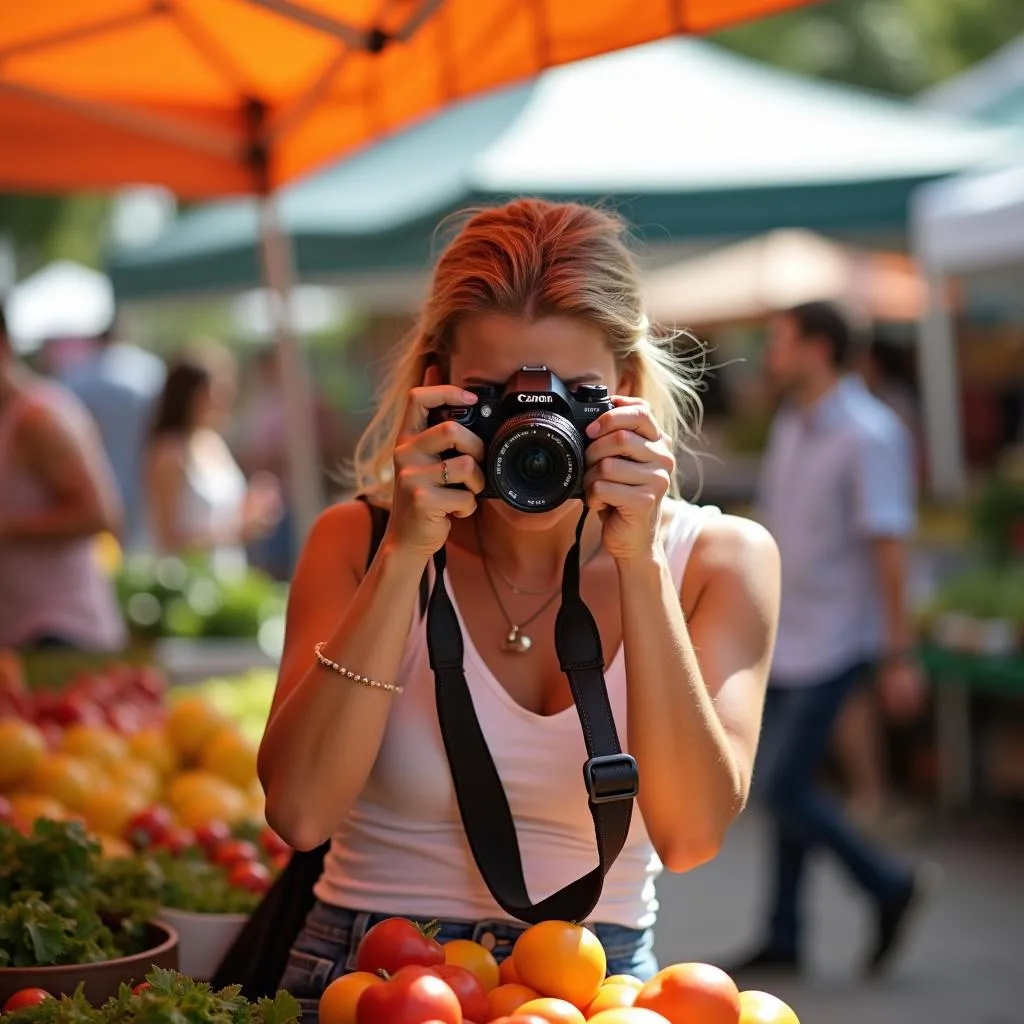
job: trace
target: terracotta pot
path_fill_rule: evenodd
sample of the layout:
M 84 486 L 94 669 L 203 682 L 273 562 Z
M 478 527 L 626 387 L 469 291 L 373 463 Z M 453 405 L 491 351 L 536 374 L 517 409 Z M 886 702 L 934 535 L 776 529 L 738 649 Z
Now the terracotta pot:
M 37 987 L 57 996 L 73 993 L 80 983 L 85 982 L 85 994 L 91 1004 L 97 1006 L 117 994 L 121 983 L 137 985 L 154 966 L 178 970 L 178 935 L 173 928 L 163 923 L 153 922 L 146 926 L 147 949 L 140 953 L 92 964 L 0 969 L 0 1007 L 14 993 L 24 988 Z

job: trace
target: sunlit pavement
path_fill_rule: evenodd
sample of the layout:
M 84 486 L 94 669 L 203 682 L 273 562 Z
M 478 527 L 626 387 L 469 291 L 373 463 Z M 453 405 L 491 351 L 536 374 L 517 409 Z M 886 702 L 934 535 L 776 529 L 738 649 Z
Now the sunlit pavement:
M 904 854 L 923 856 L 940 864 L 945 874 L 943 886 L 909 933 L 902 955 L 887 978 L 867 982 L 857 978 L 857 966 L 869 933 L 867 905 L 826 854 L 815 861 L 808 893 L 810 971 L 799 981 L 763 975 L 744 987 L 765 988 L 790 1002 L 804 1024 L 1015 1024 L 1024 1024 L 1024 836 L 1011 837 L 1006 829 L 952 824 L 932 827 L 930 836 L 901 844 Z M 747 811 L 716 861 L 685 876 L 663 875 L 660 886 L 662 906 L 657 948 L 661 963 L 698 960 L 726 965 L 748 946 L 758 924 L 766 869 L 764 824 L 755 814 Z

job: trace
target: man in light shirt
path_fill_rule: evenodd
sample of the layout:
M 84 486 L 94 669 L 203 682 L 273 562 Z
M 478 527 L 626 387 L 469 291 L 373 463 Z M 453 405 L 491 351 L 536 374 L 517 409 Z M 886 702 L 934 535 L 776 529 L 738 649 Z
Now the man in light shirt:
M 907 542 L 915 527 L 915 488 L 911 438 L 897 416 L 869 393 L 859 378 L 843 374 L 853 335 L 843 314 L 832 304 L 817 302 L 796 307 L 773 318 L 766 354 L 766 368 L 786 398 L 773 424 L 763 465 L 759 501 L 761 517 L 779 544 L 782 567 L 781 616 L 754 783 L 755 793 L 770 813 L 774 827 L 773 903 L 763 946 L 737 968 L 798 969 L 804 948 L 800 907 L 808 852 L 820 846 L 833 852 L 873 903 L 874 931 L 865 969 L 877 973 L 890 963 L 908 915 L 922 893 L 922 875 L 873 846 L 845 820 L 840 806 L 819 787 L 818 777 L 838 714 L 847 698 L 877 674 L 884 703 L 894 712 L 915 711 L 921 694 L 919 670 L 914 659 L 912 623 L 907 604 Z

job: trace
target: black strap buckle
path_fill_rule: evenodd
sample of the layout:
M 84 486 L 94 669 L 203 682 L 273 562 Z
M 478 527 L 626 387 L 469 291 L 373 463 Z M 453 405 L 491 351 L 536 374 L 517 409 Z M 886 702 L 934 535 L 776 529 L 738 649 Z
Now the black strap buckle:
M 591 757 L 583 765 L 583 774 L 590 801 L 595 804 L 607 803 L 622 800 L 630 800 L 637 797 L 639 789 L 639 775 L 636 761 L 631 755 L 623 753 Z

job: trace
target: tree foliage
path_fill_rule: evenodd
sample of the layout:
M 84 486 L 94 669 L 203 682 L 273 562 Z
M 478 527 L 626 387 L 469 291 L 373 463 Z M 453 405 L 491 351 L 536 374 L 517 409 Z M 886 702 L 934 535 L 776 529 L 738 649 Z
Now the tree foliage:
M 742 54 L 802 73 L 907 97 L 960 72 L 1024 32 L 1024 2 L 1020 0 L 831 0 L 718 34 L 715 41 Z

